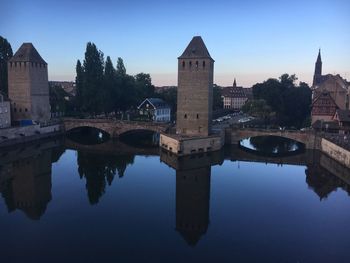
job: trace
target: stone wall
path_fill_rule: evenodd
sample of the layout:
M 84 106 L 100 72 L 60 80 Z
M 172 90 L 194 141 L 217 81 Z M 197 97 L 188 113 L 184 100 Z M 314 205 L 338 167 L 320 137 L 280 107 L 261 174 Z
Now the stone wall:
M 179 156 L 188 155 L 197 153 L 217 151 L 221 149 L 224 145 L 224 141 L 223 134 L 204 137 L 197 137 L 185 138 L 180 136 L 174 135 L 161 134 L 160 139 L 160 145 L 162 148 Z
M 11 101 L 13 120 L 30 119 L 40 122 L 50 120 L 49 88 L 48 87 L 48 74 L 47 65 L 42 63 L 22 62 L 8 62 L 8 83 L 9 97 Z
M 3 101 L 2 103 L 0 99 L 0 128 L 5 128 L 10 127 L 11 123 L 11 116 L 10 112 L 11 112 L 10 106 L 10 102 L 8 101 Z
M 323 138 L 321 141 L 321 151 L 337 161 L 343 165 L 349 168 L 350 168 L 350 151 L 347 150 Z
M 196 135 L 207 136 L 211 128 L 213 91 L 213 71 L 214 63 L 210 58 L 202 59 L 179 59 L 178 64 L 178 68 L 177 111 L 177 121 L 176 125 L 178 133 L 189 135 Z
M 77 128 L 86 127 L 90 127 L 99 129 L 108 133 L 112 137 L 117 137 L 122 134 L 129 131 L 138 130 L 150 130 L 156 132 L 162 132 L 167 130 L 170 124 L 162 123 L 144 122 L 124 121 L 120 121 L 109 119 L 75 119 L 67 118 L 63 120 L 65 132 Z
M 45 127 L 40 127 L 40 125 L 33 125 L 21 127 L 15 127 L 4 129 L 0 129 L 0 147 L 4 147 L 20 143 L 23 143 L 48 137 L 55 136 L 63 132 L 62 125 L 58 124 Z

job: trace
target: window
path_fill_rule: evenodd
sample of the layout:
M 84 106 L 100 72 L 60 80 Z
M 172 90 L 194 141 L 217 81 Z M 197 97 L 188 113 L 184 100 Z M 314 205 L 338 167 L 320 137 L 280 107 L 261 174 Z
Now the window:
M 203 64 L 203 68 L 205 68 L 205 61 L 203 61 L 202 66 Z
M 191 69 L 192 65 L 192 61 L 189 62 L 189 66 Z
M 17 110 L 18 109 L 14 108 L 14 112 L 17 112 Z
M 196 115 L 197 119 L 199 119 L 199 114 Z
M 184 118 L 187 119 L 187 114 L 186 115 L 185 113 Z
M 184 70 L 185 66 L 185 61 L 183 61 L 182 63 L 182 67 Z
M 198 61 L 196 61 L 195 65 L 196 63 L 196 69 L 198 69 Z
M 22 112 L 22 109 L 20 107 L 19 112 Z
M 25 108 L 25 112 L 29 111 L 27 110 L 29 109 Z

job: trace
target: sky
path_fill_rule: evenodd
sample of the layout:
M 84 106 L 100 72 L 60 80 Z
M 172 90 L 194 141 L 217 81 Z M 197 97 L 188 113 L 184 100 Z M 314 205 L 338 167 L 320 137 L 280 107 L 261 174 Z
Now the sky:
M 0 0 L 2 8 L 0 19 L 0 36 L 7 38 L 15 52 L 23 42 L 32 42 L 40 54 L 48 64 L 49 80 L 74 80 L 77 59 L 83 60 L 87 42 L 93 42 L 106 56 L 110 56 L 115 65 L 118 57 L 123 58 L 128 74 L 149 73 L 155 86 L 177 85 L 177 58 L 182 53 L 193 36 L 201 35 L 215 63 L 214 74 L 214 82 L 219 85 L 232 85 L 233 79 L 237 78 L 237 85 L 248 87 L 271 78 L 277 78 L 284 73 L 296 74 L 299 80 L 311 84 L 318 48 L 322 49 L 323 73 L 339 74 L 350 81 L 350 0 L 344 0 L 247 0 L 237 1 L 213 0 L 209 1 L 187 0 L 154 0 L 140 1 L 132 0 L 116 1 L 62 0 L 58 1 L 42 0 Z

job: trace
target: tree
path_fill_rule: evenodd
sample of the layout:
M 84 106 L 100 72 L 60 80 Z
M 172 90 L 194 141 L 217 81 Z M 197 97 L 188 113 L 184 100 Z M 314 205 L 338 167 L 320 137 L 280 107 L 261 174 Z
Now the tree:
M 103 53 L 97 49 L 96 45 L 90 42 L 87 45 L 85 55 L 84 64 L 83 62 L 84 68 L 83 103 L 89 113 L 93 114 L 97 114 L 101 112 L 103 107 L 103 92 L 101 92 L 103 85 L 104 64 Z
M 213 88 L 213 110 L 215 110 L 222 109 L 223 107 L 223 101 L 221 93 L 220 87 L 219 87 L 216 85 L 214 85 Z
M 7 63 L 9 60 L 13 55 L 12 49 L 10 44 L 6 39 L 1 36 L 0 37 L 0 93 L 3 93 L 6 97 L 8 94 L 8 76 Z
M 249 114 L 253 116 L 259 117 L 260 119 L 264 119 L 265 121 L 269 120 L 269 118 L 271 115 L 272 111 L 271 107 L 267 104 L 265 100 L 261 99 L 257 99 L 259 100 L 250 100 L 245 103 L 242 108 L 242 111 Z
M 104 73 L 104 85 L 102 90 L 103 102 L 103 110 L 106 114 L 111 112 L 114 108 L 114 100 L 118 100 L 118 97 L 116 93 L 116 71 L 113 66 L 112 62 L 109 56 L 107 56 Z
M 277 123 L 282 126 L 292 126 L 301 127 L 306 121 L 310 115 L 311 101 L 311 91 L 308 85 L 302 81 L 297 87 L 295 83 L 298 78 L 294 75 L 283 74 L 279 79 L 269 79 L 262 83 L 255 84 L 253 87 L 253 91 L 254 99 L 258 100 L 261 99 L 265 100 L 267 104 L 271 107 L 272 111 L 276 112 Z
M 84 70 L 81 64 L 80 60 L 77 61 L 76 70 L 76 76 L 75 80 L 76 84 L 76 91 L 75 104 L 79 111 L 83 111 L 82 108 L 84 104 L 83 94 L 84 86 L 83 88 L 84 82 Z
M 141 103 L 144 99 L 155 96 L 154 95 L 154 86 L 152 85 L 152 81 L 150 76 L 149 74 L 141 73 L 140 73 L 135 76 L 135 77 L 136 99 L 135 97 L 136 103 Z
M 133 104 L 135 100 L 136 93 L 135 86 L 135 81 L 134 77 L 127 75 L 123 60 L 119 57 L 117 61 L 116 80 L 116 89 L 115 91 L 119 100 L 115 100 L 114 107 L 115 111 L 121 110 L 124 111 L 130 108 Z

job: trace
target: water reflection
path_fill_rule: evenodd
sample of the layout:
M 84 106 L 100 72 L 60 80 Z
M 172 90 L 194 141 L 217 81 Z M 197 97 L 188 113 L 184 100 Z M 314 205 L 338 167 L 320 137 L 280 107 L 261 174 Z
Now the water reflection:
M 52 163 L 57 161 L 59 157 L 64 151 L 59 141 L 50 141 L 9 152 L 7 151 L 0 153 L 1 157 L 0 168 L 0 191 L 7 207 L 8 212 L 12 212 L 17 209 L 23 211 L 30 219 L 37 220 L 45 213 L 48 203 L 52 200 L 51 191 L 51 167 Z
M 67 147 L 77 151 L 78 174 L 86 183 L 87 196 L 90 204 L 97 204 L 106 191 L 107 187 L 113 184 L 115 176 L 122 178 L 125 174 L 127 169 L 133 165 L 137 154 L 155 155 L 159 150 L 133 148 L 122 143 L 110 141 L 104 144 L 86 146 L 74 143 L 66 139 L 49 141 L 14 149 L 0 150 L 0 191 L 9 212 L 21 210 L 31 219 L 40 219 L 45 212 L 48 205 L 52 198 L 51 190 L 52 186 L 51 177 L 52 163 L 57 162 Z M 279 165 L 288 164 L 305 166 L 306 184 L 323 202 L 330 194 L 338 189 L 342 189 L 350 195 L 350 171 L 330 158 L 316 151 L 307 151 L 298 155 L 278 158 L 274 157 L 258 156 L 242 150 L 234 146 L 218 152 L 178 158 L 165 152 L 160 152 L 160 160 L 176 170 L 176 229 L 191 246 L 195 245 L 201 237 L 206 233 L 209 222 L 211 167 L 218 164 L 222 164 L 224 160 L 252 162 L 275 163 Z
M 85 178 L 86 182 L 86 186 L 88 197 L 90 204 L 97 204 L 102 196 L 105 192 L 106 184 L 111 185 L 116 174 L 117 173 L 119 177 L 123 177 L 127 166 L 133 164 L 134 160 L 134 155 L 117 155 L 96 154 L 82 151 L 78 151 L 77 157 L 78 169 L 79 174 L 80 178 Z
M 217 164 L 221 164 L 223 160 L 223 151 L 178 158 L 174 155 L 164 151 L 161 151 L 160 160 L 176 170 L 176 229 L 182 236 L 190 246 L 195 246 L 202 236 L 206 233 L 209 223 L 210 193 L 211 166 Z
M 240 142 L 240 146 L 244 149 L 251 151 L 257 154 L 263 155 L 274 156 L 283 156 L 300 153 L 305 150 L 305 145 L 301 143 L 287 138 L 276 136 L 258 136 L 245 139 Z

